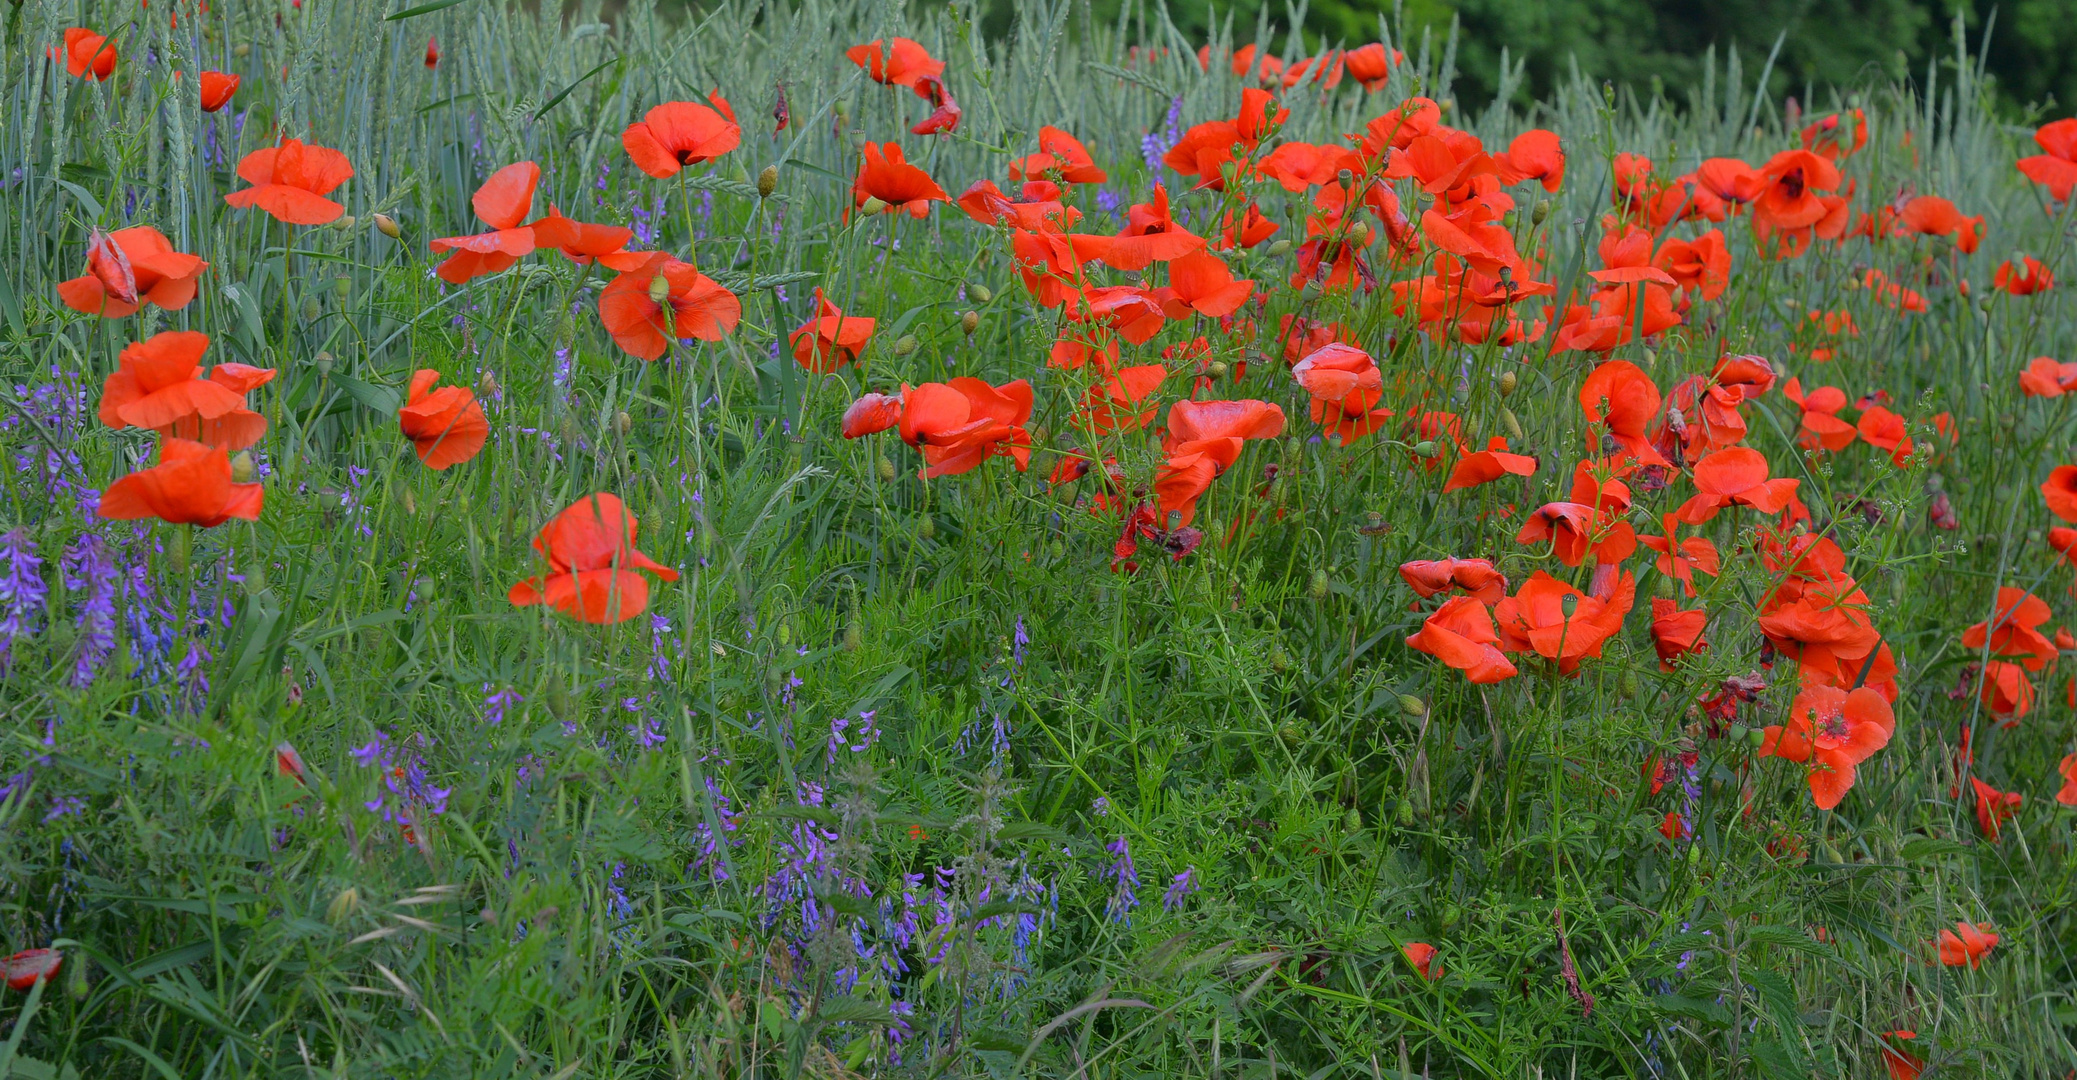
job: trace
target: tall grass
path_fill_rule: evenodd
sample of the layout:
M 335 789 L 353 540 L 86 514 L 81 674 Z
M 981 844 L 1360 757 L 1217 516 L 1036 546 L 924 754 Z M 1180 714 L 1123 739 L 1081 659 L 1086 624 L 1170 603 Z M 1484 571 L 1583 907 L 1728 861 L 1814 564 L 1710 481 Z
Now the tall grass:
M 1390 403 L 1429 400 L 1543 460 L 1534 478 L 1447 496 L 1397 427 L 1349 447 L 1317 440 L 1273 346 L 1192 326 L 1249 373 L 1230 394 L 1282 402 L 1289 437 L 1250 448 L 1200 505 L 1201 549 L 1114 569 L 1119 523 L 1044 482 L 1062 449 L 1096 445 L 1070 420 L 1088 376 L 1044 366 L 1058 317 L 1029 301 L 1002 236 L 942 204 L 927 217 L 848 215 L 857 138 L 896 139 L 953 194 L 1031 151 L 1041 124 L 1077 133 L 1111 179 L 1074 199 L 1101 232 L 1163 180 L 1201 232 L 1220 200 L 1143 159 L 1142 137 L 1233 113 L 1239 81 L 1141 3 L 1104 25 L 1084 6 L 1028 0 L 1005 41 L 978 36 L 979 4 L 716 3 L 679 22 L 636 0 L 607 23 L 589 1 L 565 17 L 477 1 L 415 11 L 366 0 L 168 6 L 26 0 L 9 8 L 0 71 L 0 356 L 6 528 L 40 554 L 48 601 L 22 604 L 0 687 L 9 726 L 0 817 L 0 943 L 65 952 L 57 982 L 4 998 L 14 1076 L 1610 1076 L 1883 1075 L 1882 1033 L 1908 1027 L 1932 1075 L 2064 1076 L 2075 1066 L 2071 814 L 2052 800 L 2073 717 L 2057 679 L 2016 728 L 1985 715 L 1959 635 L 2011 584 L 2070 607 L 2035 487 L 2070 451 L 2066 407 L 2019 396 L 2020 367 L 2074 347 L 2064 291 L 2017 299 L 1989 290 L 1992 267 L 2021 250 L 2065 271 L 2069 217 L 2011 168 L 2029 134 L 1996 123 L 1969 42 L 1911 85 L 1842 88 L 1800 114 L 1864 108 L 1873 137 L 1847 165 L 1865 210 L 1905 193 L 1940 193 L 1989 223 L 1981 251 L 1859 238 L 1774 262 L 1734 223 L 1732 287 L 1666 336 L 1617 348 L 1666 387 L 1731 352 L 1763 354 L 1806 383 L 1888 393 L 1928 450 L 1906 469 L 1871 450 L 1799 457 L 1796 409 L 1776 392 L 1747 407 L 1753 437 L 1845 549 L 1900 666 L 1897 734 L 1836 812 L 1814 811 L 1800 771 L 1699 730 L 1690 703 L 1761 662 L 1752 609 L 1772 581 L 1746 559 L 1709 584 L 1712 650 L 1662 674 L 1640 612 L 1578 680 L 1540 671 L 1485 689 L 1400 644 L 1423 619 L 1395 570 L 1406 559 L 1490 555 L 1517 581 L 1549 563 L 1502 510 L 1562 498 L 1585 428 L 1575 401 L 1589 354 L 1435 343 L 1392 312 L 1391 292 L 1273 290 L 1259 324 L 1299 311 L 1348 323 L 1385 369 Z M 100 521 L 87 494 L 147 460 L 155 441 L 93 416 L 121 346 L 170 327 L 210 333 L 213 357 L 266 366 L 263 517 L 204 531 Z M 1535 110 L 1444 115 L 1495 148 L 1532 125 L 1566 137 L 1569 173 L 1548 209 L 1510 222 L 1561 288 L 1592 267 L 1616 152 L 1647 153 L 1665 174 L 1794 145 L 1799 122 L 1734 53 L 1701 84 L 1641 100 L 1580 77 Z M 593 309 L 606 274 L 547 253 L 457 289 L 432 278 L 426 240 L 477 231 L 468 197 L 496 167 L 540 162 L 543 198 L 578 219 L 628 224 L 742 294 L 739 330 L 647 365 L 614 348 Z M 858 393 L 961 375 L 1035 382 L 1035 463 L 925 481 L 893 436 L 845 442 L 837 418 Z M 541 523 L 587 492 L 618 492 L 639 517 L 643 550 L 684 572 L 637 622 L 598 628 L 506 602 Z M 54 283 L 80 274 L 90 233 L 142 222 L 211 262 L 193 305 L 105 321 L 62 308 Z M 344 150 L 349 223 L 299 230 L 224 204 L 237 160 L 281 135 Z M 618 134 L 652 105 L 721 90 L 736 106 L 744 145 L 680 183 L 634 171 Z M 397 436 L 395 410 L 414 368 L 479 389 L 494 435 L 476 461 L 436 474 Z M 1414 93 L 1449 100 L 1454 40 L 1396 40 L 1408 59 L 1383 92 L 1296 90 L 1283 138 L 1330 142 Z M 965 122 L 946 138 L 905 134 L 928 108 L 844 60 L 846 47 L 900 33 L 942 58 Z M 784 346 L 816 289 L 880 326 L 863 362 L 826 378 L 805 374 Z M 1977 774 L 2026 797 L 1994 843 L 1951 789 L 1965 726 Z M 122 63 L 108 83 L 74 80 L 42 54 L 72 24 L 110 34 Z M 2002 940 L 1980 969 L 1931 963 L 1934 933 L 1961 920 L 1994 924 Z M 1810 312 L 1847 310 L 1861 327 L 1827 366 L 1809 362 Z M 1138 434 L 1106 438 L 1131 486 L 1149 484 L 1161 450 Z M 1929 311 L 1904 315 L 1855 284 L 1874 268 L 1927 294 Z M 230 109 L 202 114 L 192 80 L 205 67 L 245 78 Z M 1280 287 L 1293 256 L 1269 245 L 1233 257 L 1235 274 Z M 1268 23 L 1222 30 L 1215 53 L 1250 40 L 1295 61 L 1299 45 Z M 1794 687 L 1780 664 L 1748 723 L 1779 723 Z M 1693 750 L 1694 766 L 1655 797 L 1639 768 Z M 1263 208 L 1298 237 L 1305 203 L 1262 184 Z M 1437 945 L 1441 977 L 1421 979 L 1401 947 Z M 92 634 L 105 606 L 114 647 L 96 667 Z M 1928 522 L 1935 492 L 1951 500 L 1959 532 Z M 276 769 L 283 742 L 308 765 L 303 784 Z M 1691 840 L 1660 834 L 1668 810 L 1687 815 Z

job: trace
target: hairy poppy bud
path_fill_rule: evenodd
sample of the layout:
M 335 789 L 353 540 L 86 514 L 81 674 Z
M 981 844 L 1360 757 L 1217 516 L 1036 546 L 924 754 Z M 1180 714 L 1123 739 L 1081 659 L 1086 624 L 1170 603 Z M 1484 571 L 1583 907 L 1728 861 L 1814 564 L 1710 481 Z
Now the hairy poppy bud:
M 1268 250 L 1268 255 L 1273 258 L 1280 258 L 1288 255 L 1293 249 L 1293 243 L 1287 239 L 1280 239 L 1271 244 Z
M 1271 667 L 1275 672 L 1282 673 L 1288 671 L 1291 665 L 1290 657 L 1279 642 L 1271 646 L 1268 658 Z
M 1033 444 L 1042 446 L 1047 444 L 1050 438 L 1050 429 L 1046 426 L 1042 424 L 1030 428 L 1031 439 Z
M 1424 440 L 1413 446 L 1413 453 L 1418 457 L 1426 459 L 1434 457 L 1438 452 L 1438 444 L 1432 440 Z
M 251 482 L 256 471 L 256 466 L 252 455 L 249 451 L 241 450 L 231 458 L 232 479 L 234 483 L 247 483 Z
M 353 914 L 359 906 L 360 898 L 357 888 L 349 886 L 337 893 L 327 906 L 327 919 L 331 924 L 337 925 Z
M 1227 364 L 1222 361 L 1215 360 L 1207 364 L 1206 373 L 1213 378 L 1224 378 L 1230 370 Z
M 1621 682 L 1621 693 L 1623 697 L 1628 698 L 1635 697 L 1640 691 L 1640 682 L 1635 672 L 1627 670 L 1623 674 Z
M 969 310 L 961 316 L 961 328 L 966 335 L 971 336 L 977 331 L 980 319 L 976 311 Z
M 855 593 L 851 598 L 849 614 L 843 637 L 842 647 L 846 651 L 855 652 L 862 646 L 863 636 L 862 612 Z
M 1537 202 L 1532 211 L 1531 219 L 1533 225 L 1541 225 L 1548 217 L 1552 208 L 1551 200 L 1544 199 Z
M 1656 360 L 1656 351 L 1650 348 L 1644 348 L 1642 357 L 1645 367 L 1649 368 L 1655 366 Z
M 1518 419 L 1509 407 L 1502 406 L 1500 411 L 1503 425 L 1511 439 L 1519 441 L 1525 437 Z
M 66 993 L 75 1000 L 84 1000 L 89 996 L 91 989 L 86 971 L 88 960 L 84 955 L 74 957 L 67 966 L 69 970 L 65 987 Z
M 985 305 L 992 300 L 992 290 L 983 284 L 975 283 L 968 286 L 968 292 L 975 302 Z
M 250 55 L 251 51 L 251 46 L 247 43 L 239 43 L 232 49 L 234 57 L 242 59 Z
M 1413 802 L 1410 798 L 1400 800 L 1397 811 L 1399 824 L 1403 826 L 1411 826 L 1415 820 L 1415 811 Z
M 303 299 L 301 312 L 305 322 L 314 322 L 322 316 L 322 308 L 315 295 L 306 294 Z
M 624 436 L 630 432 L 632 427 L 632 417 L 625 411 L 619 411 L 614 419 L 619 433 Z
M 894 355 L 900 357 L 912 354 L 918 346 L 918 339 L 913 335 L 904 335 L 895 342 L 892 350 Z
M 877 197 L 869 195 L 860 208 L 864 214 L 873 215 L 884 212 L 889 205 Z
M 759 173 L 756 183 L 756 188 L 760 198 L 769 198 L 776 189 L 779 174 L 776 165 L 768 165 Z
M 1403 712 L 1408 716 L 1418 718 L 1426 715 L 1428 711 L 1426 703 L 1416 696 L 1403 694 L 1398 696 L 1398 702 Z
M 661 305 L 669 294 L 670 284 L 666 277 L 659 273 L 652 277 L 648 284 L 647 291 L 648 296 L 652 303 Z
M 401 230 L 395 219 L 386 214 L 380 213 L 372 214 L 372 219 L 378 232 L 392 239 L 399 239 L 401 235 Z
M 897 471 L 891 460 L 883 456 L 877 458 L 875 464 L 876 475 L 884 483 L 892 483 L 897 477 Z
M 1358 221 L 1350 225 L 1347 231 L 1348 241 L 1360 247 L 1368 244 L 1371 238 L 1371 231 L 1369 226 L 1366 222 Z
M 407 515 L 415 515 L 416 509 L 415 497 L 410 490 L 407 488 L 402 490 L 400 502 Z
M 340 231 L 349 231 L 354 228 L 357 223 L 357 216 L 348 214 L 350 215 L 343 215 L 333 223 L 334 227 Z
M 1944 487 L 1944 477 L 1938 473 L 1932 473 L 1926 478 L 1925 487 L 1929 493 L 1940 493 Z
M 1303 740 L 1303 731 L 1296 723 L 1288 720 L 1276 728 L 1277 738 L 1285 744 L 1295 746 Z
M 1517 374 L 1513 371 L 1502 372 L 1498 382 L 1498 387 L 1502 396 L 1509 396 L 1517 389 L 1519 382 Z
M 924 514 L 918 524 L 918 534 L 921 539 L 930 540 L 935 538 L 937 532 L 933 515 Z
M 1454 98 L 1445 98 L 1437 103 L 1439 113 L 1446 115 L 1452 112 L 1454 108 Z
M 486 397 L 495 397 L 499 395 L 500 388 L 493 372 L 485 371 L 478 380 L 477 389 L 479 396 Z
M 1328 573 L 1323 570 L 1315 570 L 1310 578 L 1309 593 L 1315 601 L 1325 601 L 1331 593 L 1331 582 Z

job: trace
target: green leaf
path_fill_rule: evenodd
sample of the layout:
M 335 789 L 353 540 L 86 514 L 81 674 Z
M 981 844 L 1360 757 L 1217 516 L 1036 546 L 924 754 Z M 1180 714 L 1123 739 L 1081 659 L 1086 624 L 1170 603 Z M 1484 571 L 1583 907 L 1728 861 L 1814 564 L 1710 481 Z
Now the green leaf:
M 1069 839 L 1066 833 L 1054 827 L 1040 822 L 1022 821 L 1005 824 L 996 832 L 996 839 L 1015 841 L 1015 840 L 1036 839 L 1054 843 L 1064 843 Z
M 613 57 L 601 63 L 571 83 L 552 97 L 533 114 L 533 119 L 537 121 L 544 115 L 559 104 L 585 82 L 610 66 L 620 61 L 621 57 Z
M 100 202 L 83 187 L 60 178 L 53 177 L 55 182 L 79 201 L 96 223 L 100 222 L 105 216 L 105 211 Z
M 385 21 L 398 21 L 437 11 L 463 3 L 466 0 L 432 0 L 432 2 L 406 9 L 385 17 Z
M 394 416 L 402 405 L 401 395 L 394 389 L 335 372 L 329 377 L 359 403 L 373 411 L 386 416 Z

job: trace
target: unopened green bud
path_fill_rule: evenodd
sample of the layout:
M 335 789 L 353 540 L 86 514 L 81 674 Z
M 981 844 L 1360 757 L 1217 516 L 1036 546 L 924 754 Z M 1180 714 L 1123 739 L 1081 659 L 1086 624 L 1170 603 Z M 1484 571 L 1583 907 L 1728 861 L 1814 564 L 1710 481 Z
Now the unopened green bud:
M 1310 578 L 1309 593 L 1315 601 L 1325 601 L 1331 592 L 1331 580 L 1326 570 L 1315 570 Z
M 776 189 L 779 175 L 776 165 L 767 165 L 758 175 L 756 186 L 759 198 L 769 198 Z
M 971 336 L 978 330 L 980 318 L 977 312 L 970 310 L 961 315 L 961 328 L 966 335 Z
M 392 239 L 399 239 L 401 235 L 401 230 L 396 220 L 386 214 L 376 213 L 371 215 L 377 230 L 384 235 Z
M 1294 246 L 1289 239 L 1281 239 L 1272 243 L 1267 252 L 1270 257 L 1279 258 L 1289 255 Z
M 926 514 L 921 517 L 918 526 L 918 534 L 920 538 L 927 540 L 935 539 L 937 532 L 934 516 Z
M 1548 218 L 1552 208 L 1552 203 L 1547 199 L 1538 201 L 1532 210 L 1531 219 L 1533 225 L 1540 225 Z
M 1502 373 L 1498 381 L 1499 392 L 1504 396 L 1509 396 L 1518 388 L 1519 378 L 1513 370 Z
M 888 204 L 875 196 L 868 196 L 860 207 L 863 213 L 870 215 L 879 214 L 887 210 Z
M 992 300 L 992 291 L 985 285 L 976 283 L 968 286 L 968 292 L 975 302 L 985 305 Z
M 255 460 L 249 451 L 241 450 L 231 458 L 231 464 L 232 482 L 237 483 L 248 483 L 252 481 L 256 471 Z
M 892 483 L 897 477 L 897 470 L 891 461 L 884 456 L 877 458 L 875 465 L 876 474 L 883 483 Z
M 1518 419 L 1509 407 L 1502 406 L 1500 412 L 1503 425 L 1507 432 L 1510 439 L 1520 441 L 1525 437 Z
M 912 334 L 906 334 L 897 340 L 893 347 L 893 354 L 898 357 L 908 356 L 918 348 L 918 339 Z
M 1403 712 L 1412 717 L 1418 718 L 1427 715 L 1428 707 L 1424 701 L 1417 696 L 1402 694 L 1398 696 L 1399 704 Z
M 360 898 L 357 888 L 348 887 L 337 893 L 327 906 L 327 920 L 336 926 L 355 913 L 359 906 Z

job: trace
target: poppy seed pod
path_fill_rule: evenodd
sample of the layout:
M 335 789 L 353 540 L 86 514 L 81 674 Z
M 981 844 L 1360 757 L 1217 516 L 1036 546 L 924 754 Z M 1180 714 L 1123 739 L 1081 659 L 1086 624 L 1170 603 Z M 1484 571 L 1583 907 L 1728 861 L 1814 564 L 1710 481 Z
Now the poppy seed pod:
M 1416 457 L 1425 459 L 1435 457 L 1439 450 L 1438 444 L 1432 440 L 1423 440 L 1415 445 L 1412 450 Z
M 337 893 L 327 906 L 327 920 L 336 926 L 356 912 L 360 898 L 357 888 L 349 886 Z
M 232 479 L 233 483 L 248 483 L 252 481 L 257 468 L 250 451 L 242 450 L 231 458 Z
M 978 312 L 970 310 L 961 316 L 961 326 L 964 333 L 969 336 L 973 335 L 978 329 L 980 320 Z
M 968 291 L 970 296 L 979 304 L 988 304 L 992 298 L 992 291 L 985 285 L 977 283 L 969 286 Z
M 397 222 L 387 214 L 376 213 L 371 216 L 377 230 L 385 236 L 392 239 L 400 239 L 401 231 Z
M 895 342 L 892 352 L 895 356 L 900 357 L 912 354 L 918 346 L 918 339 L 913 335 L 904 335 Z
M 757 191 L 760 198 L 769 198 L 776 189 L 778 178 L 778 170 L 776 165 L 768 165 L 759 173 L 756 184 Z
M 321 376 L 328 375 L 333 365 L 334 357 L 327 351 L 321 351 L 314 356 L 313 361 Z
M 1499 391 L 1503 397 L 1509 396 L 1517 389 L 1519 382 L 1517 374 L 1512 371 L 1503 372 L 1498 381 Z
M 1753 728 L 1748 730 L 1746 737 L 1749 744 L 1753 749 L 1758 749 L 1764 744 L 1765 736 L 1765 730 L 1758 728 Z

